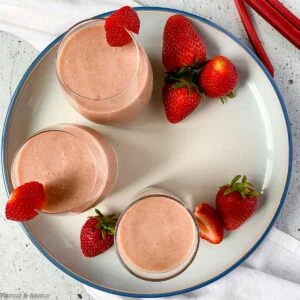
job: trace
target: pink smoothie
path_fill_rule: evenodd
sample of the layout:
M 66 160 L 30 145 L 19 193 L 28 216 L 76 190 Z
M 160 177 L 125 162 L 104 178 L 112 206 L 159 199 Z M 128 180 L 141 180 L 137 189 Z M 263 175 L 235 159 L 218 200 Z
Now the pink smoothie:
M 57 73 L 63 88 L 66 92 L 69 99 L 77 111 L 87 118 L 97 123 L 112 123 L 125 122 L 137 115 L 148 102 L 151 98 L 153 77 L 150 63 L 144 49 L 137 45 L 134 41 L 122 47 L 113 47 L 109 46 L 106 40 L 103 20 L 94 20 L 90 21 L 86 21 L 77 26 L 69 32 L 61 43 L 57 57 Z
M 151 196 L 137 202 L 129 208 L 120 221 L 117 232 L 117 245 L 120 254 L 128 264 L 131 264 L 140 270 L 147 272 L 166 272 L 176 268 L 187 260 L 194 248 L 197 235 L 195 224 L 193 219 L 184 206 L 168 197 L 162 196 Z
M 15 187 L 30 181 L 37 181 L 44 184 L 46 195 L 46 204 L 42 211 L 51 213 L 76 212 L 80 212 L 86 209 L 100 200 L 110 191 L 116 179 L 117 173 L 117 163 L 116 156 L 111 144 L 101 135 L 97 132 L 86 127 L 69 124 L 57 127 L 57 129 L 50 129 L 37 134 L 28 140 L 17 153 L 13 163 L 12 172 L 12 180 Z

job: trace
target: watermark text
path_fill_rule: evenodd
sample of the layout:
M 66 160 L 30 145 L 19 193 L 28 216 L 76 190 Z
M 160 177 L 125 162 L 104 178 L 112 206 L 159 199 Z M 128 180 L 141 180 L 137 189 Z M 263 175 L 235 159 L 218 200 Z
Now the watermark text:
M 10 293 L 0 292 L 0 299 L 48 299 L 50 296 L 50 294 L 42 293 L 30 293 L 32 292 L 24 293 L 26 292 Z

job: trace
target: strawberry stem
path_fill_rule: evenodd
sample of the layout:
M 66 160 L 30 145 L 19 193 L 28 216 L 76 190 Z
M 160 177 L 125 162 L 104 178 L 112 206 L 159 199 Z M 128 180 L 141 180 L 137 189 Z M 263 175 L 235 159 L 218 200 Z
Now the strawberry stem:
M 95 209 L 95 211 L 97 215 L 89 218 L 94 218 L 99 222 L 95 225 L 95 229 L 97 230 L 101 230 L 101 233 L 102 239 L 105 239 L 107 234 L 112 235 L 114 235 L 115 231 L 116 221 L 117 223 L 117 218 L 116 214 L 111 214 L 107 216 L 105 216 L 97 209 Z
M 247 196 L 258 196 L 258 192 L 256 191 L 254 186 L 252 183 L 248 182 L 248 180 L 246 176 L 236 175 L 232 180 L 230 184 L 224 192 L 224 196 L 226 196 L 236 191 L 237 192 L 239 192 L 244 199 Z
M 174 83 L 173 83 L 172 87 L 176 89 L 177 88 L 187 87 L 190 93 L 193 89 L 194 90 L 199 94 L 199 96 L 203 97 L 204 95 L 200 90 L 198 85 L 194 83 L 193 83 L 188 80 L 181 78 L 180 79 L 176 79 L 178 80 Z
M 222 104 L 226 104 L 225 103 L 228 97 L 229 98 L 231 99 L 234 98 L 236 95 L 233 91 L 231 92 L 225 96 L 223 96 L 219 98 Z
M 97 215 L 101 218 L 103 218 L 104 217 L 100 211 L 96 208 L 95 207 L 95 211 Z
M 233 185 L 243 176 L 239 175 L 236 175 L 231 182 L 231 185 Z
M 182 67 L 178 69 L 174 72 L 168 72 L 166 73 L 165 82 L 168 83 L 173 83 L 172 87 L 176 89 L 177 88 L 187 87 L 189 91 L 190 92 L 194 90 L 197 92 L 200 97 L 204 98 L 205 94 L 201 91 L 199 86 L 198 84 L 199 68 L 195 67 L 198 62 L 196 58 L 196 62 L 192 66 L 188 66 Z

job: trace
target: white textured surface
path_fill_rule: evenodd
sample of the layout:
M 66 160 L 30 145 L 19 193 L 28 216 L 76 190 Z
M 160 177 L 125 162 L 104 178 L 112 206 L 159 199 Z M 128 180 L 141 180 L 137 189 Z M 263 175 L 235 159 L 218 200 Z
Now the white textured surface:
M 29 241 L 19 226 L 4 220 L 3 216 L 4 200 L 1 204 L 0 233 L 0 253 L 1 257 L 0 288 L 0 293 L 16 293 L 20 292 L 33 293 L 47 293 L 51 295 L 49 299 L 80 299 L 79 295 L 84 299 L 89 299 L 81 285 L 57 269 L 47 261 Z M 284 39 L 261 18 L 254 16 L 256 26 L 272 61 L 275 69 L 275 79 L 281 91 L 286 103 L 292 126 L 294 142 L 294 163 L 293 176 L 288 195 L 284 207 L 276 224 L 278 228 L 300 239 L 300 183 L 298 173 L 300 169 L 300 144 L 299 140 L 300 128 L 300 104 L 299 100 L 300 88 L 300 56 L 299 51 Z M 31 46 L 15 37 L 0 31 L 0 115 L 1 129 L 10 97 L 20 77 L 37 53 Z M 160 6 L 166 6 L 184 10 L 197 14 L 216 22 L 238 36 L 247 43 L 246 35 L 237 15 L 232 0 L 220 0 L 216 1 L 204 0 L 144 0 L 138 2 L 143 5 Z M 298 0 L 284 0 L 288 5 L 299 17 L 300 11 Z M 7 199 L 1 181 L 0 190 L 1 199 Z

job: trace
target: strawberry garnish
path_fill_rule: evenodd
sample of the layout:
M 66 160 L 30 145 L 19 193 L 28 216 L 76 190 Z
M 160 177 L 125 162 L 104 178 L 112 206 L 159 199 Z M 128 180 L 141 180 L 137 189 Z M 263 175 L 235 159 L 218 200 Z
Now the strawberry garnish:
M 88 219 L 82 227 L 80 235 L 81 249 L 83 253 L 86 257 L 93 257 L 98 255 L 104 252 L 112 246 L 114 241 L 115 226 L 117 220 L 115 215 L 103 216 L 99 210 L 95 209 L 97 216 L 89 217 Z
M 124 6 L 109 16 L 105 21 L 106 38 L 109 45 L 115 47 L 120 47 L 130 43 L 132 39 L 128 31 L 138 34 L 140 27 L 140 21 L 138 16 L 136 12 L 132 8 L 128 6 Z
M 201 101 L 201 95 L 198 90 L 197 86 L 190 82 L 183 80 L 181 82 L 173 83 L 165 83 L 163 90 L 163 101 L 165 109 L 166 116 L 168 120 L 172 123 L 177 123 L 185 118 L 195 110 Z
M 44 205 L 45 201 L 45 193 L 44 188 L 42 184 L 37 182 L 30 182 L 22 185 L 15 189 L 11 194 L 6 205 L 5 214 L 6 212 L 6 218 L 10 220 L 22 222 L 27 221 L 33 218 L 38 215 L 38 211 L 42 209 Z
M 181 15 L 172 15 L 167 21 L 164 30 L 163 39 L 163 43 L 162 60 L 165 67 L 168 72 L 174 71 L 181 67 L 188 66 L 193 66 L 195 67 L 199 65 L 205 60 L 206 54 L 206 50 L 205 45 L 201 38 L 190 22 L 187 18 Z
M 234 89 L 237 83 L 238 77 L 237 71 L 233 63 L 227 58 L 223 56 L 217 56 L 207 62 L 206 62 L 199 75 L 199 85 L 204 94 L 210 97 L 215 98 L 221 98 L 222 102 L 224 102 L 224 97 L 226 96 L 230 98 L 234 97 L 233 89 Z
M 230 184 L 222 186 L 217 194 L 216 199 L 216 207 L 219 214 L 222 220 L 224 227 L 229 230 L 234 230 L 241 226 L 247 219 L 249 219 L 256 209 L 257 205 L 257 200 L 258 194 L 253 185 L 247 181 L 247 176 L 236 175 L 238 176 L 234 177 Z
M 220 244 L 223 239 L 224 233 L 223 227 L 216 210 L 208 204 L 204 203 L 202 203 L 195 207 L 195 213 L 194 213 L 198 222 L 198 224 L 200 232 L 200 237 L 214 244 L 218 244 L 219 242 Z

